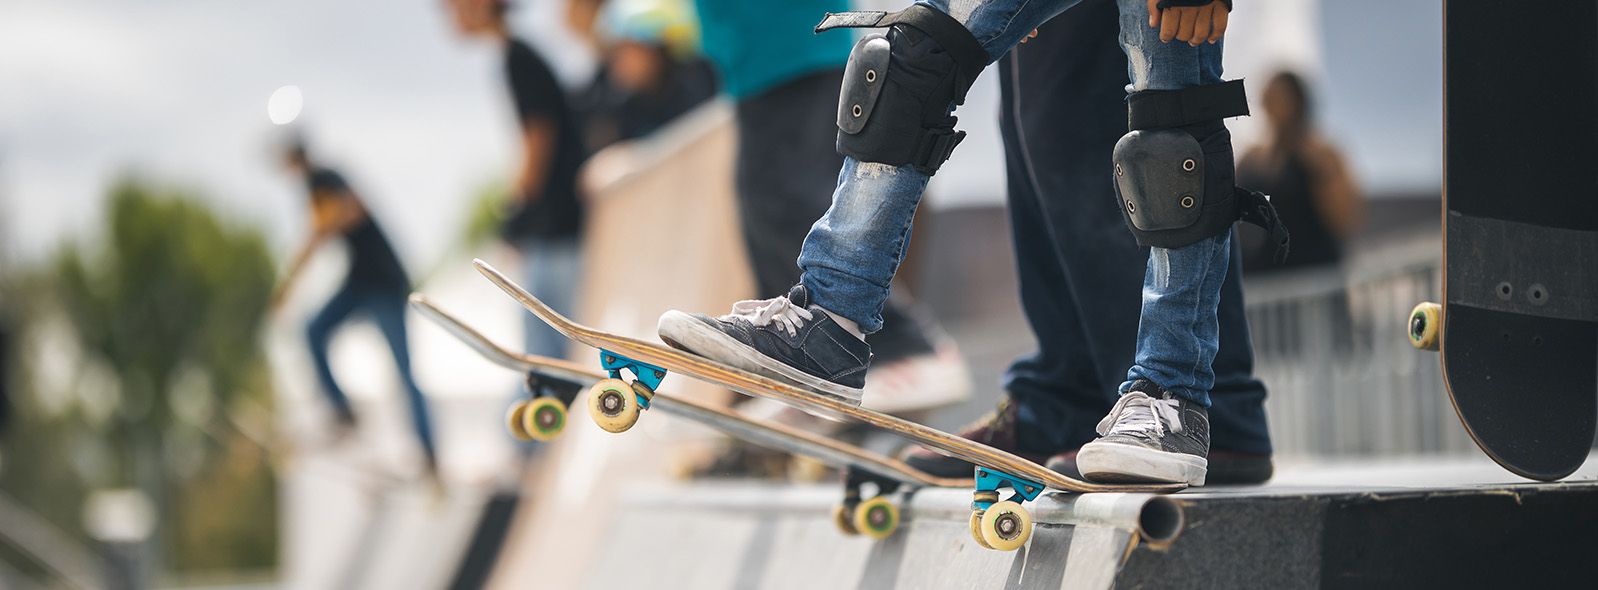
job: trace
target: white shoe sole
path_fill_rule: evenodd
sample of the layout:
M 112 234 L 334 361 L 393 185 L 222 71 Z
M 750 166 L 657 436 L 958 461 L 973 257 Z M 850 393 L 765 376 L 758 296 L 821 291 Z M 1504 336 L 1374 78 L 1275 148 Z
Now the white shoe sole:
M 811 375 L 766 355 L 684 312 L 669 310 L 660 317 L 657 328 L 660 337 L 669 344 L 699 355 L 752 373 L 796 384 L 852 405 L 859 406 L 863 390 L 845 387 Z
M 1086 479 L 1103 482 L 1126 482 L 1131 481 L 1150 482 L 1183 483 L 1194 486 L 1204 486 L 1207 469 L 1207 458 L 1192 455 L 1154 450 L 1143 447 L 1106 442 L 1092 442 L 1082 447 L 1077 456 L 1077 465 L 1081 473 Z

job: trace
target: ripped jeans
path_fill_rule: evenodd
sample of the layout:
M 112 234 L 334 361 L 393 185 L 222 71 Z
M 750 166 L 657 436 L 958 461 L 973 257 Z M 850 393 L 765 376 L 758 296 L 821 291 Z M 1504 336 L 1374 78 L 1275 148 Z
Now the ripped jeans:
M 857 323 L 866 334 L 880 329 L 889 285 L 905 255 L 911 235 L 911 221 L 930 177 L 907 166 L 897 167 L 845 158 L 828 212 L 814 224 L 806 238 L 798 262 L 814 303 Z M 1208 406 L 1207 392 L 1214 380 L 1210 364 L 1218 344 L 1215 313 L 1221 279 L 1225 279 L 1227 239 L 1207 240 L 1176 250 L 1151 252 L 1151 261 L 1169 262 L 1146 276 L 1137 357 L 1128 379 L 1147 378 L 1182 397 Z M 1121 46 L 1128 57 L 1129 91 L 1168 90 L 1221 82 L 1222 43 L 1193 47 L 1179 41 L 1161 43 L 1157 30 L 1148 26 L 1147 0 L 1119 0 Z M 946 12 L 965 25 L 988 53 L 989 62 L 997 60 L 1040 24 L 1075 5 L 1079 0 L 920 0 L 921 4 Z M 1104 174 L 1111 174 L 1109 154 L 1104 154 Z M 1210 264 L 1189 264 L 1200 259 Z M 1072 132 L 1067 129 L 1040 132 Z

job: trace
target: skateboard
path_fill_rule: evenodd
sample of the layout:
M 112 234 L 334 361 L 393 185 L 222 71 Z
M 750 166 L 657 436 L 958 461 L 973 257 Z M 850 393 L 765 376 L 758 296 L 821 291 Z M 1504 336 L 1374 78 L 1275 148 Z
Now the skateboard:
M 591 415 L 602 428 L 618 433 L 631 427 L 648 407 L 653 390 L 667 374 L 668 369 L 754 397 L 772 399 L 818 415 L 866 425 L 975 464 L 973 512 L 969 519 L 970 531 L 979 544 L 992 549 L 1013 550 L 1023 546 L 1031 534 L 1031 516 L 1022 503 L 1034 500 L 1049 488 L 1070 492 L 1176 492 L 1186 487 L 1182 484 L 1112 484 L 1092 483 L 1070 478 L 1020 457 L 927 426 L 852 405 L 790 383 L 778 381 L 659 344 L 611 334 L 574 322 L 554 311 L 484 261 L 476 260 L 473 265 L 489 280 L 561 334 L 577 342 L 599 349 L 601 364 L 612 378 L 593 387 L 587 401 Z M 635 376 L 631 384 L 622 380 L 623 370 Z M 1010 496 L 1000 501 L 1001 490 L 1009 490 Z
M 1450 1 L 1445 3 L 1445 178 L 1443 194 L 1444 278 L 1442 303 L 1421 303 L 1411 312 L 1409 340 L 1418 348 L 1439 350 L 1444 381 L 1453 404 L 1470 437 L 1490 458 L 1517 475 L 1544 481 L 1558 480 L 1578 469 L 1592 450 L 1598 419 L 1598 178 L 1592 167 L 1598 156 L 1598 43 L 1590 25 L 1598 20 L 1598 3 L 1572 3 L 1562 8 L 1561 22 L 1586 24 L 1586 32 L 1548 30 L 1550 21 L 1529 11 L 1505 11 L 1496 3 Z M 1557 77 L 1559 92 L 1540 93 L 1531 105 L 1524 89 L 1543 87 Z M 1490 29 L 1493 40 L 1479 37 Z
M 728 435 L 778 451 L 810 457 L 844 472 L 844 498 L 832 511 L 833 522 L 845 534 L 862 534 L 879 540 L 893 535 L 900 522 L 899 507 L 889 499 L 902 488 L 908 492 L 924 487 L 963 487 L 971 485 L 971 480 L 938 478 L 916 469 L 899 460 L 784 424 L 755 421 L 731 410 L 653 391 L 646 402 L 649 408 L 709 426 Z M 411 306 L 488 360 L 527 377 L 532 400 L 517 402 L 507 414 L 508 428 L 515 437 L 527 440 L 552 440 L 565 425 L 566 406 L 574 400 L 557 393 L 591 387 L 598 395 L 627 394 L 635 391 L 628 383 L 608 383 L 612 378 L 572 362 L 511 351 L 497 343 L 419 294 L 410 297 Z M 864 493 L 868 482 L 876 489 L 868 498 Z

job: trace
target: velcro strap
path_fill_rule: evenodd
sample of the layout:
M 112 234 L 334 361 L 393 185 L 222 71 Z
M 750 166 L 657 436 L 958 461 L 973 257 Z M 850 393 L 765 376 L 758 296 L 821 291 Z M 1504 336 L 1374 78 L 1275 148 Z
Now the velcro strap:
M 970 79 L 974 79 L 986 66 L 989 60 L 987 52 L 963 24 L 946 13 L 922 4 L 915 4 L 903 10 L 895 12 L 871 11 L 853 11 L 827 14 L 815 28 L 816 33 L 836 28 L 883 28 L 898 24 L 909 26 L 921 31 L 934 39 L 945 49 Z
M 1289 251 L 1290 237 L 1288 230 L 1281 221 L 1267 195 L 1234 186 L 1234 198 L 1237 205 L 1240 220 L 1259 226 L 1267 231 L 1269 244 L 1274 247 L 1274 259 L 1277 264 L 1285 263 Z
M 1156 90 L 1133 92 L 1128 98 L 1129 130 L 1139 130 L 1173 128 L 1250 114 L 1242 80 L 1235 80 L 1217 84 L 1198 86 L 1177 90 Z

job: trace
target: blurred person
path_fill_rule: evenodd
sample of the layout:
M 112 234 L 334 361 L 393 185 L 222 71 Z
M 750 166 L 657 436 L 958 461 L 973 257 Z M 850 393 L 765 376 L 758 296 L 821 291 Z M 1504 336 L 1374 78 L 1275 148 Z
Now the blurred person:
M 887 27 L 887 33 L 863 36 L 851 53 L 839 99 L 837 149 L 846 156 L 830 208 L 807 235 L 800 256 L 801 280 L 784 295 L 734 304 L 730 313 L 717 317 L 671 310 L 661 316 L 658 332 L 667 344 L 771 377 L 795 382 L 843 403 L 858 404 L 872 354 L 865 336 L 881 329 L 889 285 L 903 258 L 913 214 L 929 180 L 964 137 L 952 113 L 981 71 L 1040 25 L 1078 3 L 1074 0 L 995 0 L 974 4 L 929 0 L 899 12 L 829 15 L 818 28 Z M 1223 119 L 1248 113 L 1242 86 L 1221 77 L 1222 43 L 1232 6 L 1223 0 L 1119 0 L 1119 41 L 1129 57 L 1128 131 L 1117 143 L 1102 171 L 1114 175 L 1126 225 L 1140 244 L 1151 246 L 1145 271 L 1136 348 L 1114 405 L 1095 428 L 1098 438 L 1082 446 L 1075 463 L 1085 477 L 1101 481 L 1138 480 L 1205 484 L 1209 448 L 1209 407 L 1219 335 L 1217 313 L 1231 255 L 1231 226 L 1238 218 L 1272 227 L 1279 251 L 1288 245 L 1264 195 L 1235 187 L 1231 140 Z
M 1314 102 L 1303 79 L 1295 73 L 1285 71 L 1273 75 L 1264 90 L 1262 104 L 1268 125 L 1268 137 L 1265 142 L 1247 150 L 1238 164 L 1238 182 L 1269 194 L 1283 222 L 1293 228 L 1293 247 L 1285 262 L 1278 264 L 1254 248 L 1246 248 L 1243 263 L 1250 271 L 1265 272 L 1302 267 L 1336 265 L 1342 258 L 1342 243 L 1359 230 L 1364 221 L 1364 198 L 1339 149 L 1330 143 L 1316 127 L 1314 119 Z M 1240 234 L 1246 245 L 1263 241 L 1265 237 L 1252 228 Z
M 1096 437 L 1095 426 L 1117 400 L 1111 393 L 1133 361 L 1145 262 L 1149 255 L 1123 227 L 1112 177 L 1103 166 L 1125 130 L 1127 59 L 1117 41 L 1115 0 L 1083 0 L 1081 4 L 1041 26 L 1038 36 L 998 61 L 1002 99 L 1000 126 L 1006 152 L 1009 210 L 1023 310 L 1038 344 L 1036 352 L 1015 360 L 1004 376 L 1005 395 L 996 410 L 958 433 L 962 436 L 1024 457 L 1078 478 L 1075 451 Z M 1271 448 L 1263 406 L 1266 389 L 1252 374 L 1253 355 L 1243 304 L 1240 274 L 1234 265 L 1222 285 L 1218 313 L 1220 344 L 1214 362 L 1215 384 L 1210 393 L 1211 446 L 1206 482 L 1213 484 L 1261 483 L 1272 475 Z M 943 477 L 968 477 L 974 465 L 918 446 L 904 460 L 921 470 Z
M 303 143 L 296 141 L 287 148 L 282 161 L 288 172 L 304 180 L 311 206 L 310 233 L 292 260 L 286 274 L 272 298 L 271 309 L 278 310 L 313 254 L 334 238 L 342 241 L 348 254 L 348 270 L 340 288 L 308 324 L 307 336 L 320 385 L 335 415 L 337 438 L 346 438 L 357 428 L 357 417 L 349 400 L 334 378 L 329 360 L 329 347 L 334 331 L 357 313 L 363 313 L 376 323 L 388 344 L 410 407 L 414 432 L 423 452 L 425 475 L 437 483 L 439 466 L 426 399 L 414 380 L 410 365 L 405 314 L 411 284 L 390 242 L 353 189 L 337 171 L 313 164 Z
M 822 14 L 849 10 L 849 0 L 806 0 L 769 4 L 750 3 L 739 0 L 696 0 L 704 51 L 716 66 L 723 90 L 734 102 L 738 141 L 735 182 L 742 231 L 758 293 L 782 292 L 801 280 L 795 262 L 812 221 L 821 218 L 831 203 L 831 188 L 844 159 L 835 151 L 835 101 L 853 40 L 847 35 L 816 35 L 812 29 Z M 941 332 L 934 326 L 926 326 L 900 302 L 890 301 L 884 305 L 884 328 L 870 337 L 878 369 L 866 384 L 873 408 L 903 413 L 955 403 L 969 396 L 970 382 L 964 363 L 953 343 L 944 339 L 935 344 L 931 333 Z
M 461 35 L 494 43 L 503 49 L 506 84 L 517 118 L 516 132 L 522 150 L 514 168 L 510 211 L 502 231 L 503 238 L 520 254 L 523 283 L 529 291 L 561 314 L 572 315 L 581 267 L 580 238 L 586 212 L 578 189 L 577 174 L 587 154 L 580 136 L 578 121 L 550 65 L 531 46 L 510 32 L 506 18 L 513 5 L 505 0 L 447 0 L 455 26 Z M 565 358 L 570 342 L 535 316 L 524 314 L 525 348 L 529 353 L 554 358 Z
M 592 37 L 600 53 L 600 63 L 591 85 L 581 93 L 578 103 L 584 123 L 584 137 L 591 149 L 598 150 L 619 142 L 643 138 L 715 96 L 717 89 L 715 76 L 708 63 L 698 55 L 694 43 L 693 21 L 684 0 L 574 0 L 570 15 L 574 28 L 588 22 L 589 28 L 578 31 Z

